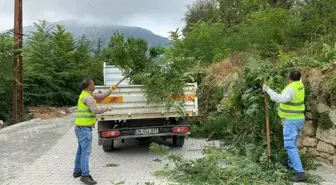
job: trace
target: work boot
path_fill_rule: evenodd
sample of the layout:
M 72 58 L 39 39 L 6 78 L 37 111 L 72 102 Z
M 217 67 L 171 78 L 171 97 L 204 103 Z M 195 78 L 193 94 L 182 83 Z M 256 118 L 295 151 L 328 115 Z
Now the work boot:
M 304 172 L 296 172 L 295 174 L 291 179 L 292 182 L 302 182 L 307 180 L 307 178 Z
M 73 175 L 74 178 L 82 177 L 81 176 L 82 173 L 80 172 L 74 172 Z
M 80 180 L 85 183 L 91 185 L 97 184 L 97 182 L 93 180 L 92 176 L 90 175 L 88 176 L 81 176 Z

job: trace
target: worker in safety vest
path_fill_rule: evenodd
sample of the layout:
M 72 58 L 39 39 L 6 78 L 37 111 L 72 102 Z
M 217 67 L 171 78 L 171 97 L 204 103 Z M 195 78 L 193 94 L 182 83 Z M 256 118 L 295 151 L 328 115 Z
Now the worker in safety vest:
M 305 112 L 305 106 L 304 102 L 305 98 L 305 89 L 303 84 L 301 81 L 301 73 L 296 70 L 292 70 L 289 74 L 289 83 L 280 95 L 271 89 L 266 85 L 263 86 L 263 91 L 269 95 L 271 100 L 275 102 L 280 104 L 278 108 L 278 114 L 283 120 L 283 127 L 284 147 L 286 148 L 288 155 L 288 169 L 294 169 L 295 174 L 291 180 L 295 182 L 305 181 L 306 179 L 297 147 L 296 143 L 300 132 L 304 125 L 305 117 L 304 110 Z
M 87 184 L 97 184 L 97 182 L 93 180 L 89 170 L 89 159 L 91 151 L 92 139 L 92 130 L 96 122 L 96 114 L 100 114 L 113 109 L 110 107 L 98 107 L 95 99 L 102 99 L 110 95 L 110 93 L 116 89 L 116 86 L 112 86 L 108 91 L 97 93 L 94 94 L 95 86 L 93 80 L 87 78 L 82 81 L 82 91 L 79 97 L 77 107 L 76 117 L 75 124 L 75 131 L 78 141 L 78 147 L 75 162 L 75 166 L 73 176 L 75 178 L 81 177 L 80 180 Z

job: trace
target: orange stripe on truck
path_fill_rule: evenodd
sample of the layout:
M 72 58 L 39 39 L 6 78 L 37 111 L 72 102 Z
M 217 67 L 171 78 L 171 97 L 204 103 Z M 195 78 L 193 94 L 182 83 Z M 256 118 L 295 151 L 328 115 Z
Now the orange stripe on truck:
M 123 101 L 123 96 L 110 96 L 108 97 L 107 97 L 103 99 L 97 99 L 96 102 L 99 103 L 122 103 Z M 181 96 L 173 95 L 169 97 L 173 100 L 181 100 L 190 101 L 194 101 L 196 96 L 195 94 L 185 94 L 184 98 L 183 96 Z
M 185 94 L 184 98 L 183 96 L 179 96 L 175 95 L 170 96 L 171 99 L 176 100 L 182 100 L 191 101 L 195 100 L 196 95 L 194 94 Z
M 98 99 L 96 100 L 98 104 L 99 103 L 119 103 L 123 102 L 123 96 L 111 96 L 107 97 L 103 99 Z

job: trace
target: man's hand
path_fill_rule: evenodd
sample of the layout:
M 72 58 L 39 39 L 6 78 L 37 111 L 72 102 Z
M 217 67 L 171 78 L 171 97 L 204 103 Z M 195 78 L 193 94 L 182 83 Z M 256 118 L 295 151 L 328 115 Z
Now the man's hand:
M 117 87 L 116 85 L 112 85 L 111 87 L 110 85 L 110 91 L 114 91 L 118 88 Z
M 263 84 L 263 92 L 267 92 L 269 88 L 266 84 Z

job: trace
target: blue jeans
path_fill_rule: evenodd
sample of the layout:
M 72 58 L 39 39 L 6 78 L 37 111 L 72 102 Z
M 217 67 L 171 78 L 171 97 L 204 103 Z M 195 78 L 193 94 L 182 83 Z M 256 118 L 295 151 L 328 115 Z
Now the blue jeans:
M 296 143 L 299 136 L 299 132 L 300 132 L 304 125 L 304 120 L 289 120 L 285 119 L 284 122 L 283 132 L 284 140 L 284 147 L 286 148 L 288 155 L 289 161 L 288 159 L 288 164 L 289 168 L 291 168 L 295 170 L 295 172 L 304 172 L 299 154 Z
M 91 153 L 92 147 L 92 128 L 88 127 L 75 127 L 75 132 L 77 137 L 78 143 L 78 147 L 76 155 L 74 172 L 77 173 L 77 172 L 81 172 L 82 174 L 82 176 L 88 176 L 90 175 L 89 166 L 89 158 Z

